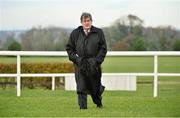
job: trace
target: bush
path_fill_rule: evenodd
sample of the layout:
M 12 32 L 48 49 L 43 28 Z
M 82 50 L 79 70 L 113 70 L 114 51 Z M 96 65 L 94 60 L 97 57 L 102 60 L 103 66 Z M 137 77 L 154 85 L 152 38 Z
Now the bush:
M 146 51 L 145 45 L 144 44 L 144 40 L 140 38 L 138 40 L 137 38 L 133 44 L 132 49 L 135 51 Z
M 74 72 L 74 68 L 72 64 L 70 63 L 22 63 L 21 66 L 21 73 L 70 73 Z M 32 89 L 36 86 L 45 87 L 49 89 L 51 88 L 51 78 L 47 77 L 37 77 L 35 78 L 31 77 L 21 78 L 22 85 L 23 87 L 27 87 Z M 0 72 L 1 74 L 6 73 L 17 73 L 16 64 L 0 64 Z M 6 78 L 2 78 L 4 79 L 0 79 L 0 83 L 3 83 L 3 85 L 7 83 L 13 83 L 9 81 L 5 81 L 8 79 Z M 12 78 L 11 81 L 13 80 Z
M 21 44 L 18 42 L 14 40 L 14 41 L 11 42 L 8 46 L 8 50 L 11 51 L 21 51 L 22 49 Z
M 180 40 L 176 40 L 174 43 L 173 48 L 174 51 L 180 51 Z

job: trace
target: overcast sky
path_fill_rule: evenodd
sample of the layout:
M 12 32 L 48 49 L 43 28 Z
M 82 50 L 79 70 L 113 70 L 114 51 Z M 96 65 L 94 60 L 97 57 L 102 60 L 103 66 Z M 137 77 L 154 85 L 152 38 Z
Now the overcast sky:
M 86 11 L 91 13 L 93 17 L 93 25 L 100 27 L 105 26 L 109 26 L 117 19 L 121 17 L 129 14 L 133 14 L 141 18 L 144 22 L 144 26 L 150 26 L 154 27 L 161 26 L 166 26 L 170 25 L 176 28 L 180 29 L 180 0 L 0 0 L 0 30 L 28 29 L 34 26 L 36 27 L 41 25 L 42 27 L 53 26 L 58 26 L 65 27 L 74 28 L 81 24 L 79 18 L 82 12 Z

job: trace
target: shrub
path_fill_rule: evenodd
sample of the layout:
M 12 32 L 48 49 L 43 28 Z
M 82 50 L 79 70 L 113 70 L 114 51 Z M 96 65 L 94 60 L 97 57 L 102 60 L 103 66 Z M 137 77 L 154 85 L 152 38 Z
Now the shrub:
M 72 64 L 70 63 L 22 63 L 21 66 L 21 73 L 69 73 L 74 72 L 74 68 Z M 51 88 L 51 78 L 47 77 L 37 77 L 35 78 L 31 77 L 21 78 L 22 85 L 23 87 L 27 87 L 32 89 L 36 86 L 45 87 L 49 89 Z M 0 64 L 0 72 L 1 74 L 6 73 L 17 73 L 16 64 Z M 13 83 L 8 80 L 7 82 L 7 78 L 1 78 L 0 81 L 1 85 L 3 82 L 3 87 L 4 85 L 4 84 L 11 83 Z M 11 81 L 14 79 L 10 79 Z

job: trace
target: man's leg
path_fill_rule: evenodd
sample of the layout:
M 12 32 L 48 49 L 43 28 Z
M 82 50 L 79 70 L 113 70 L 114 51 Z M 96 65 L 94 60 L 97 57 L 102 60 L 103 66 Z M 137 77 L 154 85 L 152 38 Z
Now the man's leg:
M 102 108 L 102 95 L 104 91 L 105 87 L 101 85 L 98 90 L 96 94 L 91 94 L 92 99 L 95 104 L 96 104 L 98 108 Z
M 105 86 L 101 85 L 100 90 L 100 97 L 102 101 L 102 95 L 105 89 Z
M 96 103 L 97 107 L 100 106 L 102 106 L 102 100 L 98 94 L 94 95 L 91 95 L 91 97 L 95 105 Z
M 78 93 L 78 103 L 80 107 L 80 109 L 87 109 L 87 94 L 82 93 Z
M 102 102 L 102 95 L 105 89 L 105 86 L 101 85 L 100 90 L 100 94 L 99 94 L 101 102 L 101 104 L 97 105 L 98 108 L 102 108 L 103 107 Z

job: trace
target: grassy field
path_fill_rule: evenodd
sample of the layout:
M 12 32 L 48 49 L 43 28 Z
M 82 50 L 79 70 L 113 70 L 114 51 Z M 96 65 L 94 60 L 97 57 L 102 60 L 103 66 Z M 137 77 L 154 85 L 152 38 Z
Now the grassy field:
M 97 109 L 93 103 L 90 97 L 88 97 L 88 110 L 79 110 L 77 103 L 77 97 L 75 91 L 65 91 L 61 89 L 58 89 L 54 91 L 41 89 L 38 88 L 34 89 L 30 89 L 22 88 L 22 97 L 16 97 L 16 88 L 8 88 L 4 90 L 0 87 L 0 116 L 30 116 L 28 117 L 35 116 L 78 116 L 76 117 L 85 116 L 97 116 L 95 117 L 102 116 L 108 117 L 119 116 L 149 116 L 147 117 L 156 116 L 179 116 L 180 118 L 180 111 L 179 113 L 180 105 L 180 77 L 159 77 L 158 82 L 158 97 L 153 99 L 153 83 L 153 77 L 138 77 L 138 86 L 137 91 L 105 91 L 103 97 L 104 109 Z M 104 72 L 153 72 L 153 58 L 151 57 L 113 57 L 107 57 L 104 62 L 102 66 Z M 180 57 L 160 57 L 158 61 L 159 61 L 159 72 L 169 72 L 180 73 Z M 23 57 L 21 62 L 30 63 L 42 63 L 65 62 L 69 62 L 67 57 L 45 57 Z M 0 57 L 0 63 L 16 63 L 16 58 L 12 57 Z
M 180 105 L 180 84 L 159 84 L 158 97 L 153 99 L 152 95 L 153 89 L 151 84 L 138 84 L 138 87 L 137 91 L 106 91 L 103 96 L 103 100 L 104 108 L 99 110 L 92 102 L 91 98 L 88 96 L 88 110 L 79 110 L 77 103 L 77 97 L 75 92 L 73 91 L 56 90 L 54 91 L 39 89 L 32 89 L 34 90 L 26 89 L 22 89 L 22 97 L 16 97 L 16 90 L 11 88 L 4 90 L 0 90 L 0 116 L 29 116 L 27 117 L 36 116 L 42 116 L 40 117 L 47 116 L 78 116 L 76 117 L 82 116 L 86 117 L 87 116 L 102 116 L 106 117 L 121 116 L 146 116 L 150 117 L 155 116 L 180 116 L 180 111 L 179 113 Z

